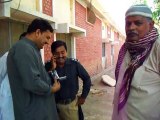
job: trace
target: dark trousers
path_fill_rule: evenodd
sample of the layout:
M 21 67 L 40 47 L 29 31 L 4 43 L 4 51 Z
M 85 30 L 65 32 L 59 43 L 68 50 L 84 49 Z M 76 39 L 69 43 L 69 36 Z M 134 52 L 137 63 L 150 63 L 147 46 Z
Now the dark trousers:
M 79 119 L 80 120 L 84 120 L 84 117 L 82 109 L 80 105 L 78 107 Z

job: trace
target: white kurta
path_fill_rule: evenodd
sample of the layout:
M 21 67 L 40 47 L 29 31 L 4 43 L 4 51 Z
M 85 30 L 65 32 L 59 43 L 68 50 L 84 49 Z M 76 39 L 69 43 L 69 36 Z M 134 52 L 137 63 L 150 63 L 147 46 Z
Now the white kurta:
M 10 86 L 8 78 L 7 69 L 6 63 L 8 52 L 4 54 L 0 59 L 0 120 L 14 120 L 14 116 L 13 107 L 12 97 L 11 93 Z
M 158 39 L 154 44 L 152 48 L 151 52 L 148 58 L 144 61 L 143 65 L 138 68 L 135 73 L 133 77 L 131 85 L 130 94 L 126 104 L 120 113 L 119 115 L 117 111 L 118 98 L 121 81 L 120 79 L 119 80 L 117 85 L 116 87 L 115 94 L 114 103 L 113 120 L 160 120 L 160 39 Z M 122 64 L 120 70 L 119 78 L 120 78 L 123 76 L 125 71 L 127 68 L 130 61 L 129 53 L 127 52 L 124 59 Z

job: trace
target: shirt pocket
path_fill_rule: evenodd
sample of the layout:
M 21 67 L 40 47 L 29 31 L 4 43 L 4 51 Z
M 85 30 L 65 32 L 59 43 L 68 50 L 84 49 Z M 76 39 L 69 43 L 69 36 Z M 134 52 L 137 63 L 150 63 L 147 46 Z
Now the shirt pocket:
M 146 85 L 144 86 L 149 85 L 156 84 L 158 82 L 159 84 L 160 80 L 160 74 L 156 67 L 153 67 L 146 64 L 145 64 L 141 67 L 144 67 L 144 71 L 142 75 L 142 79 L 143 78 L 140 83 L 141 86 Z

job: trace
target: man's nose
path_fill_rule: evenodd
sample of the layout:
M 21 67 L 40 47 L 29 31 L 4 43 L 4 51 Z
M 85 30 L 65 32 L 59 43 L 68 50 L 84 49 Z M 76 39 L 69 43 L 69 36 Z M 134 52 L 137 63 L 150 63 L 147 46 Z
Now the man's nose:
M 51 39 L 48 39 L 44 42 L 47 44 L 49 44 L 50 40 Z
M 63 57 L 63 56 L 60 52 L 59 57 Z
M 136 27 L 136 25 L 134 23 L 133 21 L 129 27 L 130 30 L 134 30 Z

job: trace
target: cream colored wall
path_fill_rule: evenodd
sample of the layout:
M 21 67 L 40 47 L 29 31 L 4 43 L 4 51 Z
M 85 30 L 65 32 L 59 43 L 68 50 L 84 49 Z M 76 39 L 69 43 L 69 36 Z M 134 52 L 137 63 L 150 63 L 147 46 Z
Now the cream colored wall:
M 114 41 L 114 31 L 112 27 L 111 28 L 111 41 Z
M 55 17 L 57 21 L 57 23 L 70 23 L 71 22 L 70 18 L 71 20 L 71 16 L 70 13 L 71 15 L 70 10 L 70 0 L 55 0 L 53 4 L 53 17 Z
M 106 26 L 104 22 L 102 22 L 102 29 L 103 27 L 102 32 L 102 39 L 107 37 L 106 33 L 107 34 Z
M 70 0 L 70 23 L 73 25 L 75 25 L 75 0 Z
M 11 3 L 11 7 L 17 9 L 21 8 L 22 9 L 26 9 L 24 8 L 29 9 L 35 11 L 36 11 L 36 4 L 37 0 L 13 0 Z

